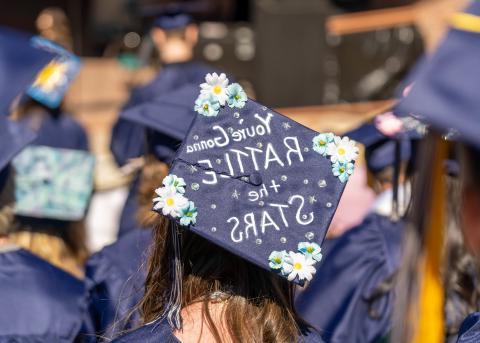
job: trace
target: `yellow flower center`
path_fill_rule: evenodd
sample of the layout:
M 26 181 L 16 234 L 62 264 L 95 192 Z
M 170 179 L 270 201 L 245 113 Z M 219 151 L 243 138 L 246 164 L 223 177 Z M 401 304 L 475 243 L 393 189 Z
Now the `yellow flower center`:
M 319 143 L 319 145 L 325 145 L 326 143 L 326 141 L 322 140 L 320 140 Z
M 344 173 L 345 172 L 345 168 L 344 167 L 340 167 L 339 170 L 340 173 Z
M 166 204 L 169 206 L 173 206 L 174 204 L 174 199 L 172 198 L 167 198 L 166 200 Z
M 281 258 L 277 257 L 278 258 L 274 258 L 274 262 L 277 264 L 280 264 L 282 262 Z
M 306 249 L 308 253 L 313 253 L 314 252 L 314 248 L 313 247 L 309 247 Z
M 298 270 L 302 269 L 302 264 L 298 262 L 294 264 L 294 269 Z
M 204 104 L 203 106 L 204 110 L 208 110 L 209 106 L 208 104 Z
M 213 92 L 217 95 L 219 95 L 222 91 L 222 87 L 219 85 L 217 85 L 213 87 Z
M 340 155 L 345 155 L 346 151 L 345 148 L 341 147 L 340 146 L 337 150 L 337 153 Z

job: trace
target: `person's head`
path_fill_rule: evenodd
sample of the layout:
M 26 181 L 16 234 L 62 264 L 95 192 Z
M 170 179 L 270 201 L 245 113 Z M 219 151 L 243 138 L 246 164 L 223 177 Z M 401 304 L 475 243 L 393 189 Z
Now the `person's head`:
M 192 22 L 191 17 L 183 14 L 181 14 L 174 16 L 163 16 L 156 20 L 154 27 L 151 30 L 150 34 L 159 54 L 160 58 L 163 63 L 176 63 L 190 61 L 193 57 L 193 52 L 198 40 L 198 26 Z
M 298 339 L 300 319 L 296 316 L 293 306 L 293 287 L 287 280 L 258 267 L 197 235 L 184 229 L 179 236 L 181 243 L 180 259 L 183 270 L 182 287 L 182 308 L 197 303 L 201 303 L 203 320 L 219 343 L 223 339 L 221 332 L 227 332 L 233 341 L 250 342 L 293 342 Z M 169 220 L 157 215 L 154 236 L 154 246 L 151 256 L 145 288 L 145 296 L 142 301 L 141 308 L 144 320 L 147 323 L 157 319 L 165 311 L 173 285 L 170 281 L 173 273 L 171 259 L 173 247 L 170 243 L 175 231 L 171 230 Z M 222 321 L 212 319 L 212 304 L 222 302 Z

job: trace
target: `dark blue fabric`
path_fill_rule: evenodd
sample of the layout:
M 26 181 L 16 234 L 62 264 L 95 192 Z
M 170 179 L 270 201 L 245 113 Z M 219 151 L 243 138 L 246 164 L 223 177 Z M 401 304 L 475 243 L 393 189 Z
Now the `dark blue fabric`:
M 88 327 L 87 304 L 85 286 L 83 282 L 43 260 L 24 250 L 20 249 L 11 251 L 0 253 L 0 310 L 0 342 L 73 342 L 74 340 L 83 341 L 81 337 L 83 328 Z
M 480 85 L 480 69 L 477 64 L 480 59 L 480 34 L 473 32 L 462 31 L 457 29 L 452 29 L 431 57 L 414 70 L 413 80 L 414 84 L 408 96 L 397 105 L 394 112 L 406 114 L 413 113 L 443 132 L 454 128 L 460 135 L 459 139 L 480 149 L 480 122 L 478 114 L 478 109 L 480 105 L 480 99 L 478 92 Z M 480 15 L 480 1 L 473 1 L 465 12 L 478 16 Z
M 152 26 L 165 30 L 169 30 L 180 29 L 184 28 L 188 25 L 193 22 L 193 18 L 190 15 L 182 13 L 173 13 L 169 14 L 162 15 L 156 18 Z
M 174 335 L 166 319 L 158 322 L 143 326 L 132 332 L 118 338 L 113 341 L 117 343 L 130 342 L 157 343 L 157 342 L 172 343 L 181 343 Z M 323 341 L 320 335 L 312 329 L 302 330 L 302 334 L 299 338 L 299 343 L 322 343 Z
M 480 312 L 476 312 L 469 315 L 463 322 L 460 328 L 458 337 L 457 342 L 460 343 L 476 343 L 480 342 Z
M 138 199 L 138 189 L 140 180 L 140 176 L 141 172 L 138 172 L 134 179 L 130 185 L 128 195 L 121 213 L 119 223 L 118 238 L 122 237 L 138 227 L 137 219 L 138 206 L 139 208 Z
M 0 171 L 6 167 L 14 157 L 17 154 L 26 146 L 35 139 L 35 134 L 24 125 L 10 120 L 5 117 L 0 117 Z M 4 178 L 7 174 L 2 174 Z
M 174 90 L 184 85 L 193 83 L 199 85 L 203 80 L 207 72 L 215 71 L 212 67 L 198 62 L 191 61 L 183 63 L 167 64 L 152 82 L 142 87 L 136 88 L 132 91 L 130 98 L 124 108 L 125 110 L 149 101 Z M 143 126 L 133 122 L 120 117 L 113 128 L 111 142 L 111 150 L 118 164 L 123 166 L 129 159 L 141 156 L 145 151 L 145 145 L 144 130 Z
M 81 125 L 69 115 L 61 113 L 59 114 L 53 114 L 46 112 L 41 117 L 40 124 L 37 129 L 37 116 L 26 116 L 22 122 L 31 127 L 36 129 L 37 137 L 32 143 L 33 145 L 50 146 L 48 147 L 87 151 L 89 150 L 87 134 Z
M 30 86 L 35 79 L 37 73 L 53 59 L 56 55 L 33 46 L 30 36 L 26 34 L 4 27 L 0 27 L 0 115 L 7 115 L 13 100 Z
M 372 303 L 371 308 L 375 310 L 377 318 L 372 318 L 369 314 L 369 305 L 367 300 L 380 284 L 395 273 L 399 265 L 403 224 L 391 222 L 388 218 L 375 214 L 369 214 L 359 226 L 348 231 L 341 236 L 325 242 L 323 247 L 324 257 L 314 278 L 306 290 L 299 294 L 296 299 L 296 307 L 301 317 L 321 332 L 323 339 L 328 342 L 376 342 L 387 335 L 391 327 L 391 317 L 393 306 L 393 291 L 388 292 L 381 296 Z
M 111 338 L 126 330 L 131 329 L 139 320 L 138 312 L 134 311 L 132 316 L 128 317 L 143 296 L 146 273 L 147 255 L 149 247 L 152 242 L 152 231 L 148 229 L 135 229 L 111 245 L 104 248 L 90 257 L 86 266 L 87 287 L 90 295 L 89 304 L 90 314 L 97 334 Z

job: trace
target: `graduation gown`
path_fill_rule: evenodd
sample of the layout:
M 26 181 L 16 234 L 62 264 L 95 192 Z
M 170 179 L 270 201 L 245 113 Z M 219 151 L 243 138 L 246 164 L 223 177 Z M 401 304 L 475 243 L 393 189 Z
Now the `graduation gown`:
M 131 329 L 138 320 L 138 314 L 136 310 L 131 317 L 127 317 L 143 297 L 149 246 L 152 241 L 152 229 L 135 229 L 111 245 L 106 247 L 89 258 L 86 268 L 87 287 L 89 294 L 89 311 L 97 334 L 111 338 L 126 329 Z
M 128 334 L 124 335 L 112 341 L 118 343 L 133 342 L 154 343 L 158 342 L 169 343 L 181 343 L 174 335 L 171 328 L 166 320 L 161 320 L 151 324 L 145 325 Z M 302 335 L 299 339 L 299 343 L 319 343 L 324 342 L 319 334 L 312 330 L 306 329 L 302 331 Z
M 130 98 L 124 107 L 126 109 L 152 100 L 156 97 L 165 94 L 190 83 L 197 84 L 204 82 L 205 75 L 216 70 L 210 66 L 194 61 L 190 62 L 167 64 L 152 82 L 142 87 L 136 88 L 132 91 Z M 113 128 L 112 133 L 110 147 L 113 155 L 119 165 L 121 166 L 127 163 L 129 159 L 135 158 L 141 156 L 145 153 L 145 147 L 146 143 L 145 138 L 144 127 L 140 125 L 119 117 Z M 135 198 L 138 190 L 138 174 L 130 187 L 128 196 L 121 215 L 118 234 L 119 238 L 136 227 L 135 216 L 138 206 L 137 202 Z
M 325 242 L 322 248 L 324 252 L 323 260 L 318 268 L 315 276 L 310 285 L 296 297 L 296 305 L 300 315 L 321 333 L 326 342 L 375 342 L 387 335 L 391 327 L 391 316 L 393 305 L 393 291 L 386 292 L 379 297 L 369 305 L 367 299 L 371 297 L 379 284 L 394 275 L 399 265 L 400 258 L 401 240 L 403 224 L 390 221 L 387 217 L 374 213 L 370 213 L 359 226 L 348 231 L 341 236 Z M 369 310 L 373 310 L 375 314 L 375 319 L 369 314 Z
M 86 341 L 86 334 L 89 327 L 87 312 L 86 290 L 83 282 L 27 251 L 14 246 L 1 248 L 0 258 L 0 342 L 80 342 Z
M 457 341 L 459 343 L 476 343 L 480 342 L 480 312 L 476 312 L 469 315 L 463 322 L 460 328 Z

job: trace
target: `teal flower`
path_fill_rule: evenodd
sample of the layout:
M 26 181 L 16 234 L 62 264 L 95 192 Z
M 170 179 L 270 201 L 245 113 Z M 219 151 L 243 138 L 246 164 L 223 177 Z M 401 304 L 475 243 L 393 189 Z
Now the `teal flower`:
M 194 109 L 196 112 L 200 114 L 208 117 L 212 117 L 217 116 L 220 108 L 220 104 L 216 98 L 211 94 L 200 94 L 198 98 L 196 99 Z
M 233 83 L 227 87 L 227 94 L 228 98 L 227 100 L 229 107 L 234 108 L 243 108 L 248 98 L 245 92 L 241 86 L 237 83 Z
M 354 168 L 354 164 L 350 162 L 344 163 L 338 162 L 338 161 L 332 164 L 332 169 L 333 175 L 338 177 L 342 183 L 345 183 L 349 178 L 352 173 L 353 175 Z
M 269 264 L 270 268 L 276 270 L 282 270 L 285 262 L 285 259 L 288 255 L 286 251 L 285 250 L 283 251 L 272 251 L 268 259 L 269 259 Z
M 180 224 L 183 226 L 188 226 L 196 223 L 196 218 L 198 214 L 197 209 L 195 206 L 194 202 L 190 201 L 189 201 L 187 205 L 183 208 L 182 207 L 181 213 Z
M 317 243 L 309 242 L 302 242 L 298 244 L 298 251 L 305 255 L 305 256 L 309 257 L 318 262 L 321 261 L 322 257 L 321 248 Z
M 313 143 L 313 150 L 317 152 L 323 156 L 327 156 L 327 147 L 329 143 L 333 142 L 335 137 L 333 133 L 323 133 L 314 137 L 312 141 Z
M 185 190 L 186 184 L 183 178 L 178 177 L 174 174 L 170 174 L 164 178 L 163 183 L 164 187 L 172 186 L 175 188 L 178 193 L 183 194 L 185 193 Z

